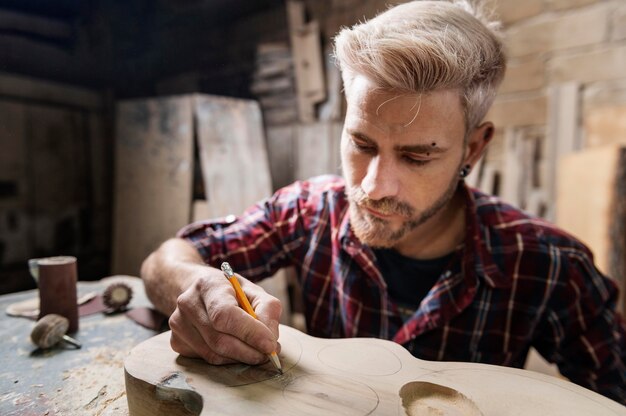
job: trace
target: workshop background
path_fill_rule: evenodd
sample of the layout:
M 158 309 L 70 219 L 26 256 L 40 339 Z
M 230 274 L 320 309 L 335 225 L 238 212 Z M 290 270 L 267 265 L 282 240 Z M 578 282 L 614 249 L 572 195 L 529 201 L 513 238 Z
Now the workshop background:
M 292 181 L 324 173 L 339 173 L 338 146 L 344 108 L 339 74 L 330 57 L 331 39 L 340 28 L 372 17 L 398 1 L 376 0 L 67 0 L 0 0 L 0 294 L 36 287 L 27 270 L 27 259 L 55 255 L 77 256 L 80 280 L 95 280 L 114 274 L 138 275 L 141 260 L 180 227 L 195 218 L 232 213 Z M 623 285 L 626 259 L 626 4 L 621 0 L 497 0 L 494 8 L 503 25 L 510 60 L 508 72 L 489 117 L 498 128 L 487 155 L 468 180 L 474 185 L 564 227 L 593 248 L 599 268 Z

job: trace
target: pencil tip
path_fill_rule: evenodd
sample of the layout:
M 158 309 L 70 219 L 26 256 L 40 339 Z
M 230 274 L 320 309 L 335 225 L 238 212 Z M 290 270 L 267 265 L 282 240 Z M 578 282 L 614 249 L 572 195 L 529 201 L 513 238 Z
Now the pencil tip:
M 282 366 L 278 357 L 276 353 L 274 352 L 269 355 L 269 357 L 270 359 L 273 364 L 280 373 L 281 374 L 283 374 L 282 367 Z

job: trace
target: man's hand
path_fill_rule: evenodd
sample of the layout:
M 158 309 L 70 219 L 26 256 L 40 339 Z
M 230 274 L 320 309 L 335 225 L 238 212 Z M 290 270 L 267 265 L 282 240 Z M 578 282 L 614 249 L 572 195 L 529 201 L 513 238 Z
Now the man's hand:
M 189 357 L 200 357 L 212 364 L 220 364 L 238 362 L 253 364 L 264 362 L 272 351 L 279 352 L 278 337 L 278 324 L 282 309 L 280 302 L 260 287 L 243 278 L 239 279 L 242 287 L 256 313 L 258 320 L 249 315 L 238 306 L 233 288 L 221 270 L 207 266 L 192 244 L 182 239 L 174 238 L 164 243 L 144 261 L 141 271 L 148 297 L 157 309 L 170 317 L 169 323 L 172 330 L 171 345 L 176 352 Z
M 278 324 L 282 308 L 279 300 L 268 294 L 260 287 L 244 279 L 239 278 L 241 285 L 257 315 L 258 320 L 249 315 L 238 306 L 233 287 L 220 270 L 204 266 L 197 266 L 203 269 L 188 289 L 178 297 L 176 308 L 170 318 L 169 323 L 172 330 L 171 345 L 174 351 L 189 357 L 200 357 L 212 364 L 223 364 L 237 362 L 252 364 L 258 364 L 267 360 L 267 355 L 274 351 L 279 351 L 278 338 Z

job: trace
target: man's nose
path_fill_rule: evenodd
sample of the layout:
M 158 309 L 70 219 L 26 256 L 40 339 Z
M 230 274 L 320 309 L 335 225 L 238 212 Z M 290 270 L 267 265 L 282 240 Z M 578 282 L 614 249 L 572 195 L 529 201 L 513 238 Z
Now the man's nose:
M 369 198 L 373 200 L 379 200 L 388 197 L 396 197 L 399 189 L 398 173 L 392 160 L 386 160 L 377 154 L 369 163 L 366 174 L 362 181 L 361 186 L 362 190 L 366 193 Z

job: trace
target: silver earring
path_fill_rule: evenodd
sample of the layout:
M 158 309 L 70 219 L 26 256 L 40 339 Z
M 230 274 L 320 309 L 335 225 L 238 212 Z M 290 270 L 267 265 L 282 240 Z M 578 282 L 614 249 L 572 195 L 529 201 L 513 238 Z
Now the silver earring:
M 470 172 L 471 166 L 472 165 L 467 164 L 460 170 L 459 175 L 462 179 L 468 176 Z

